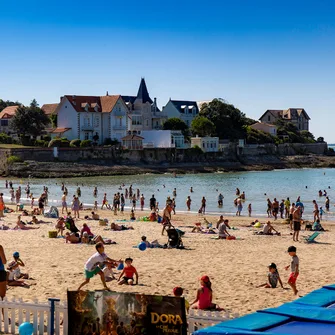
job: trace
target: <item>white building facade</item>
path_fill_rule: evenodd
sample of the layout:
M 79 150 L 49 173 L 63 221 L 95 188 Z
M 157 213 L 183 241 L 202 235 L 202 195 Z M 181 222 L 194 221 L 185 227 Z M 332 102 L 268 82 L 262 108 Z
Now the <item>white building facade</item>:
M 67 95 L 62 97 L 57 109 L 57 128 L 52 131 L 51 134 L 60 134 L 70 140 L 76 139 L 85 140 L 92 140 L 98 136 L 96 143 L 103 144 L 106 139 L 119 140 L 126 135 L 128 119 L 128 109 L 120 95 L 108 95 L 99 97 L 95 96 L 83 96 Z
M 191 147 L 197 146 L 203 150 L 205 152 L 218 152 L 219 150 L 219 137 L 200 137 L 196 136 L 191 138 Z
M 139 135 L 143 137 L 143 148 L 184 148 L 184 137 L 180 131 L 168 130 L 150 130 L 148 131 L 141 131 Z

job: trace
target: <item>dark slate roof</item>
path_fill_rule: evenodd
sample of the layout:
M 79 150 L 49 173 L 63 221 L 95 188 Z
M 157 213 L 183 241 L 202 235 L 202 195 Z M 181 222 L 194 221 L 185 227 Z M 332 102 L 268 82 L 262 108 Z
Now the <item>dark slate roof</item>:
M 125 103 L 129 103 L 129 101 L 132 105 L 136 99 L 136 96 L 125 96 L 123 95 L 121 96 Z
M 137 95 L 136 99 L 141 99 L 143 103 L 149 102 L 151 105 L 153 102 L 150 97 L 146 86 L 145 79 L 143 78 L 142 77 L 139 89 Z
M 184 106 L 188 106 L 186 107 L 193 106 L 196 108 L 196 112 L 198 115 L 199 111 L 198 106 L 196 101 L 187 101 L 171 100 L 171 101 L 175 107 L 179 110 L 180 113 L 183 113 L 183 109 L 180 107 Z

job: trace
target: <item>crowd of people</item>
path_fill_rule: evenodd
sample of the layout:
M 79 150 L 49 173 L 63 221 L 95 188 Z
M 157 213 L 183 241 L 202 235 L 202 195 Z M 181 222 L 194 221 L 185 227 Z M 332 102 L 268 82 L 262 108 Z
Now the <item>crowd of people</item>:
M 61 212 L 62 216 L 58 218 L 55 226 L 58 237 L 64 237 L 66 243 L 81 243 L 95 245 L 96 251 L 85 263 L 85 279 L 77 289 L 81 290 L 97 274 L 100 278 L 105 290 L 109 290 L 107 283 L 113 280 L 117 281 L 119 285 L 137 285 L 139 281 L 139 274 L 133 264 L 133 259 L 129 257 L 123 260 L 115 260 L 108 257 L 105 252 L 105 245 L 116 242 L 93 233 L 88 223 L 84 222 L 81 228 L 76 227 L 76 221 L 82 217 L 83 204 L 80 200 L 81 190 L 79 186 L 72 198 L 71 205 L 67 204 L 68 188 L 62 183 Z M 98 207 L 98 200 L 95 200 L 93 210 L 90 215 L 86 215 L 83 219 L 88 221 L 92 220 L 101 221 L 100 216 L 95 211 L 105 209 L 113 211 L 116 216 L 119 212 L 124 214 L 125 205 L 127 198 L 131 205 L 129 220 L 135 222 L 138 211 L 144 211 L 146 197 L 139 189 L 134 190 L 132 185 L 126 187 L 122 184 L 109 203 L 107 193 L 103 194 L 101 206 Z M 37 225 L 46 222 L 37 219 L 36 215 L 43 215 L 45 207 L 48 203 L 48 188 L 44 186 L 42 194 L 37 199 L 38 208 L 35 208 L 35 199 L 30 190 L 30 183 L 25 186 L 26 197 L 31 199 L 31 209 L 30 214 L 21 207 L 21 185 L 14 191 L 13 182 L 6 182 L 5 188 L 9 188 L 11 199 L 16 205 L 16 211 L 22 211 L 17 217 L 15 229 L 20 230 L 40 229 Z M 287 219 L 292 233 L 293 241 L 299 241 L 299 234 L 303 220 L 304 206 L 299 196 L 294 203 L 288 197 L 279 202 L 275 197 L 272 201 L 267 198 L 267 216 L 275 221 L 279 219 Z M 0 245 L 0 297 L 4 299 L 7 286 L 22 286 L 29 287 L 29 275 L 20 271 L 26 264 L 21 260 L 19 252 L 13 253 L 13 260 L 8 262 L 4 249 Z M 173 197 L 167 197 L 164 207 L 160 212 L 159 205 L 153 193 L 149 199 L 150 221 L 159 221 L 162 225 L 162 235 L 172 227 L 172 217 L 176 212 L 176 206 L 177 188 L 173 189 Z M 235 239 L 231 232 L 231 227 L 228 219 L 221 215 L 215 224 L 211 223 L 203 216 L 205 227 L 200 223 L 196 223 L 191 232 L 202 233 L 217 234 L 218 239 Z M 201 277 L 200 286 L 192 303 L 187 305 L 193 308 L 223 310 L 213 302 L 211 279 L 206 275 Z M 290 267 L 291 273 L 287 282 L 293 290 L 294 294 L 298 293 L 296 282 L 299 272 L 299 259 L 296 253 L 296 246 L 288 247 L 288 252 L 292 259 Z M 276 263 L 271 263 L 268 267 L 268 281 L 259 287 L 275 288 L 279 284 L 284 287 Z M 313 203 L 313 221 L 312 230 L 323 230 L 321 223 L 323 210 L 314 199 Z M 237 209 L 236 215 L 241 216 L 247 193 L 241 191 L 237 188 L 234 203 Z M 282 234 L 268 221 L 261 226 L 261 235 L 278 235 Z M 109 228 L 112 231 L 134 230 L 133 226 L 111 222 Z M 141 240 L 148 248 L 163 247 L 157 240 L 148 243 L 146 236 L 142 236 Z M 326 191 L 319 191 L 319 197 L 325 197 L 325 209 L 329 211 L 330 201 Z M 198 213 L 202 215 L 206 214 L 206 199 L 203 195 Z M 2 193 L 0 193 L 0 220 L 3 216 L 6 208 Z M 172 291 L 175 296 L 183 296 L 183 288 L 177 287 Z M 186 206 L 190 211 L 192 203 L 191 194 L 186 198 Z M 218 201 L 218 207 L 223 206 L 224 196 L 219 192 Z M 23 221 L 22 216 L 33 215 L 30 221 Z M 98 189 L 96 186 L 93 191 L 94 198 L 98 198 Z M 248 215 L 252 215 L 252 203 L 248 204 Z M 255 221 L 250 227 L 257 227 L 259 222 Z M 190 193 L 195 192 L 191 186 Z M 116 279 L 116 268 L 119 272 Z M 103 220 L 107 225 L 109 220 Z

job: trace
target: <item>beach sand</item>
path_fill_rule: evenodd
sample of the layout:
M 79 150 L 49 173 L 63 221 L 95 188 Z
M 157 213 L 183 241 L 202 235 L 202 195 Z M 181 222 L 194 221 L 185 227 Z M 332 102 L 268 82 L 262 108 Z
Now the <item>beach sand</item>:
M 253 220 L 247 217 L 229 217 L 230 225 L 239 229 L 231 232 L 239 240 L 213 240 L 214 235 L 190 233 L 192 224 L 204 220 L 197 215 L 177 214 L 173 216 L 172 223 L 186 232 L 183 242 L 187 250 L 165 249 L 149 249 L 142 251 L 132 247 L 139 243 L 142 235 L 146 235 L 149 242 L 156 239 L 163 244 L 167 242 L 167 236 L 161 236 L 161 224 L 150 222 L 121 223 L 133 225 L 135 230 L 114 232 L 105 230 L 97 221 L 77 220 L 76 224 L 79 229 L 86 221 L 94 233 L 116 241 L 117 245 L 107 245 L 105 249 L 108 256 L 117 260 L 132 257 L 139 274 L 139 286 L 120 286 L 114 281 L 107 284 L 111 290 L 126 292 L 139 292 L 149 294 L 171 295 L 174 286 L 183 286 L 186 298 L 191 302 L 194 298 L 199 284 L 199 278 L 206 273 L 211 279 L 215 303 L 228 310 L 241 315 L 268 307 L 273 307 L 296 299 L 287 283 L 289 272 L 283 269 L 291 260 L 286 249 L 291 245 L 295 245 L 300 259 L 300 274 L 297 283 L 300 295 L 304 295 L 326 284 L 333 284 L 335 275 L 335 260 L 332 256 L 335 235 L 331 221 L 323 225 L 329 230 L 317 238 L 319 243 L 309 244 L 302 242 L 293 242 L 288 225 L 279 222 L 274 225 L 283 236 L 257 236 L 252 233 L 258 229 L 243 227 Z M 64 301 L 68 290 L 76 290 L 84 278 L 83 270 L 85 262 L 95 251 L 94 245 L 68 244 L 61 238 L 48 238 L 48 231 L 54 230 L 55 219 L 43 219 L 53 223 L 39 225 L 41 229 L 26 231 L 0 230 L 0 242 L 4 248 L 8 260 L 11 261 L 13 252 L 18 251 L 26 266 L 21 272 L 27 272 L 34 280 L 27 281 L 37 284 L 28 288 L 10 287 L 6 294 L 8 298 L 19 297 L 26 301 L 37 299 L 44 302 L 49 297 L 57 297 Z M 256 286 L 267 281 L 267 266 L 272 262 L 276 263 L 286 290 L 258 288 Z M 114 216 L 111 211 L 99 210 L 100 217 L 112 220 L 129 218 L 129 214 Z M 98 275 L 84 289 L 95 290 L 103 288 Z M 7 214 L 2 222 L 14 227 L 17 213 Z M 217 216 L 206 216 L 209 221 L 216 222 Z M 136 216 L 143 216 L 146 212 L 137 211 Z M 81 211 L 82 218 L 91 211 Z M 311 233 L 302 231 L 300 235 L 308 235 Z M 22 217 L 23 220 L 30 217 Z

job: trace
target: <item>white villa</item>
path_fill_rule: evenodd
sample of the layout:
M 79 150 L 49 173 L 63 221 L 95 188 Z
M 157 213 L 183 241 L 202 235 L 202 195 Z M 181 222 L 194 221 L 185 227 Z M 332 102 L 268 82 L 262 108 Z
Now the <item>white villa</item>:
M 57 115 L 57 128 L 48 130 L 52 137 L 65 137 L 70 140 L 77 139 L 83 140 L 88 139 L 93 140 L 97 135 L 99 138 L 98 143 L 103 144 L 106 139 L 116 139 L 119 141 L 128 134 L 128 131 L 140 134 L 141 131 L 146 130 L 161 129 L 163 122 L 168 118 L 157 107 L 156 97 L 153 102 L 149 95 L 144 78 L 142 78 L 140 84 L 137 96 L 110 95 L 102 96 L 87 96 L 65 95 L 59 104 L 48 104 L 41 106 L 44 113 Z
M 76 139 L 85 140 L 89 139 L 92 140 L 94 136 L 98 136 L 98 143 L 101 144 L 107 139 L 115 139 L 119 140 L 127 134 L 128 109 L 120 95 L 92 96 L 87 96 L 65 95 L 61 100 L 56 110 L 58 116 L 57 123 L 57 128 L 50 131 L 51 135 L 61 137 L 63 136 L 70 140 Z

